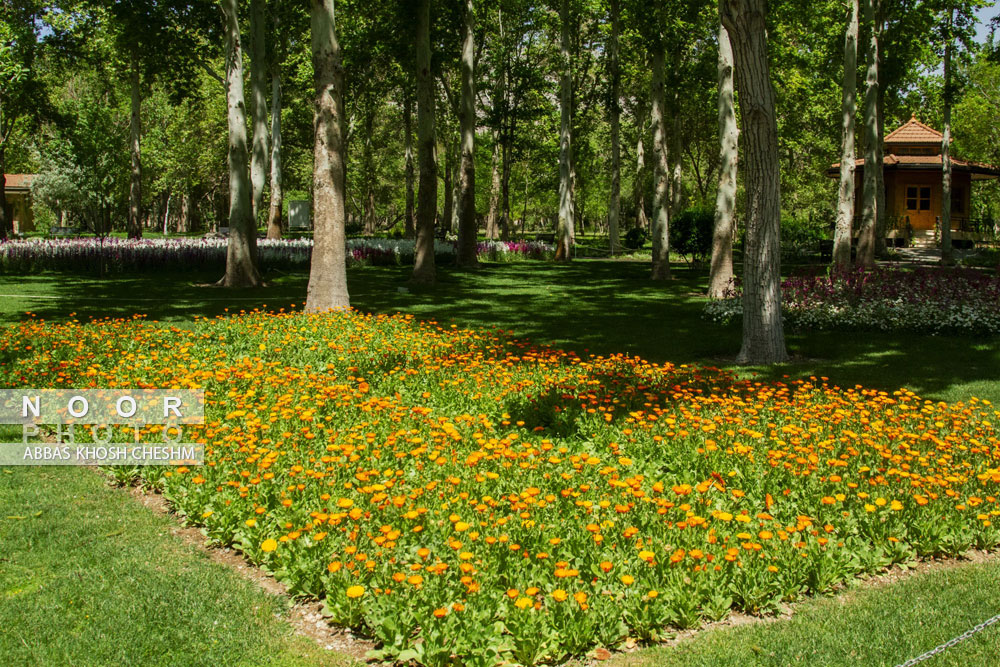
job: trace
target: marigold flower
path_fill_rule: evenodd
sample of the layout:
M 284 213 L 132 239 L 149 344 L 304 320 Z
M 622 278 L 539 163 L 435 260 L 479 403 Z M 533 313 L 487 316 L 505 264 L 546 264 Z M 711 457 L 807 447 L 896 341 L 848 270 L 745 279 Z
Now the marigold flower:
M 265 540 L 260 547 L 262 551 L 267 553 L 272 552 L 276 550 L 278 546 L 278 542 L 275 540 L 270 538 Z

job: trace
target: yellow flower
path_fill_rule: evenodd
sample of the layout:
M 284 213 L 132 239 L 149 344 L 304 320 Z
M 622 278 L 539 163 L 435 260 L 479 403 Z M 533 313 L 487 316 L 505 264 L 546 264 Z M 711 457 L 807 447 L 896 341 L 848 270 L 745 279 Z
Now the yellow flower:
M 276 550 L 278 545 L 277 541 L 273 539 L 269 538 L 264 541 L 261 545 L 261 550 L 265 552 L 272 552 Z
M 355 599 L 360 597 L 364 594 L 365 590 L 363 586 L 357 585 L 346 588 L 346 593 L 347 597 L 351 599 Z
M 552 592 L 552 596 L 556 601 L 561 602 L 565 601 L 567 599 L 568 595 L 566 591 L 562 589 L 557 589 Z
M 620 577 L 620 579 L 624 585 L 628 586 L 634 583 L 634 577 L 630 575 L 624 575 Z
M 518 609 L 524 610 L 531 606 L 533 603 L 532 599 L 527 597 L 522 597 L 517 600 L 515 604 Z

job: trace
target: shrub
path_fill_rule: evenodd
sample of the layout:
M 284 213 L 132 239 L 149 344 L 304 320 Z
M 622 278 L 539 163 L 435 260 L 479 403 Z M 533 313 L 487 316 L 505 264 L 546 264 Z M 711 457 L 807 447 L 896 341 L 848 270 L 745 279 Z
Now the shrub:
M 648 239 L 648 235 L 644 229 L 637 227 L 632 227 L 626 232 L 622 238 L 622 242 L 625 248 L 634 251 L 641 249 Z
M 695 262 L 705 261 L 711 251 L 714 222 L 714 213 L 711 209 L 694 208 L 683 211 L 671 221 L 669 233 L 671 250 L 690 257 Z

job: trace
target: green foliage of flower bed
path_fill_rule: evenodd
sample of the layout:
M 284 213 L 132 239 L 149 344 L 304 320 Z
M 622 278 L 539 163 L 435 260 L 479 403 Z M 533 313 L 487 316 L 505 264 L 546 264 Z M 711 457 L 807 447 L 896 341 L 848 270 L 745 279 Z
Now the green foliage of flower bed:
M 207 423 L 187 436 L 208 443 L 207 466 L 145 472 L 147 483 L 160 486 L 178 511 L 215 541 L 231 545 L 287 583 L 293 593 L 322 598 L 333 620 L 369 634 L 380 643 L 380 657 L 440 665 L 460 654 L 463 664 L 494 664 L 500 658 L 527 664 L 561 660 L 596 645 L 613 646 L 627 636 L 648 640 L 740 610 L 762 615 L 806 594 L 826 592 L 852 576 L 925 555 L 952 554 L 1000 543 L 995 521 L 1000 470 L 997 413 L 986 401 L 933 405 L 905 391 L 836 390 L 819 380 L 787 384 L 746 381 L 712 368 L 650 364 L 634 357 L 583 358 L 495 333 L 416 323 L 410 318 L 345 313 L 310 316 L 256 313 L 176 328 L 122 320 L 83 325 L 30 321 L 9 328 L 0 345 L 0 381 L 18 386 L 200 386 L 207 391 Z
M 819 330 L 864 330 L 980 336 L 1000 334 L 1000 278 L 972 269 L 921 269 L 909 270 L 880 268 L 875 270 L 861 270 L 816 277 L 791 277 L 782 281 L 782 312 L 786 323 L 793 328 Z M 708 302 L 704 314 L 717 322 L 728 323 L 742 314 L 741 290 L 736 286 L 725 299 Z

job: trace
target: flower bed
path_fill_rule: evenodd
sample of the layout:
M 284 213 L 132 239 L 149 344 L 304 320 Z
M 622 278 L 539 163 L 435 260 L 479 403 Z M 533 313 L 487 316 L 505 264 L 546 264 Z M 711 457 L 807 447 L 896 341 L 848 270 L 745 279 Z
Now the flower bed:
M 130 240 L 115 238 L 84 238 L 80 239 L 38 239 L 0 243 L 0 272 L 14 274 L 53 271 L 96 273 L 102 269 L 110 273 L 180 270 L 224 270 L 228 241 L 224 239 L 195 239 L 191 238 Z M 380 265 L 408 264 L 413 262 L 415 242 L 410 240 L 368 239 L 348 239 L 349 261 Z M 312 251 L 312 239 L 262 239 L 257 242 L 260 261 L 264 269 L 308 270 Z M 508 261 L 551 258 L 554 253 L 553 245 L 537 242 L 504 243 L 492 241 L 478 244 L 481 259 L 493 261 Z M 435 240 L 435 257 L 440 262 L 454 261 L 455 242 Z
M 782 282 L 782 313 L 787 326 L 805 329 L 835 329 L 921 332 L 933 334 L 1000 335 L 1000 278 L 976 270 L 920 268 L 913 270 L 878 268 L 873 270 L 858 270 L 826 276 L 788 278 Z M 706 316 L 718 322 L 729 322 L 742 314 L 741 292 L 738 287 L 731 290 L 726 299 L 708 302 L 705 310 Z
M 429 664 L 493 665 L 504 659 L 528 665 L 579 655 L 595 645 L 613 646 L 628 636 L 646 640 L 739 610 L 763 614 L 805 594 L 826 592 L 850 577 L 898 562 L 999 544 L 1000 414 L 988 402 L 930 403 L 906 391 L 837 390 L 818 380 L 785 384 L 742 381 L 715 369 L 651 364 L 634 357 L 587 358 L 518 341 L 499 332 L 458 330 L 401 316 L 371 316 L 348 312 L 323 315 L 264 314 L 196 321 L 189 329 L 158 326 L 138 319 L 58 324 L 30 320 L 4 329 L 0 342 L 0 380 L 5 386 L 100 387 L 202 387 L 207 393 L 207 423 L 184 436 L 207 444 L 207 466 L 143 472 L 181 514 L 215 540 L 233 545 L 300 595 L 322 598 L 332 619 L 375 638 L 381 658 Z

